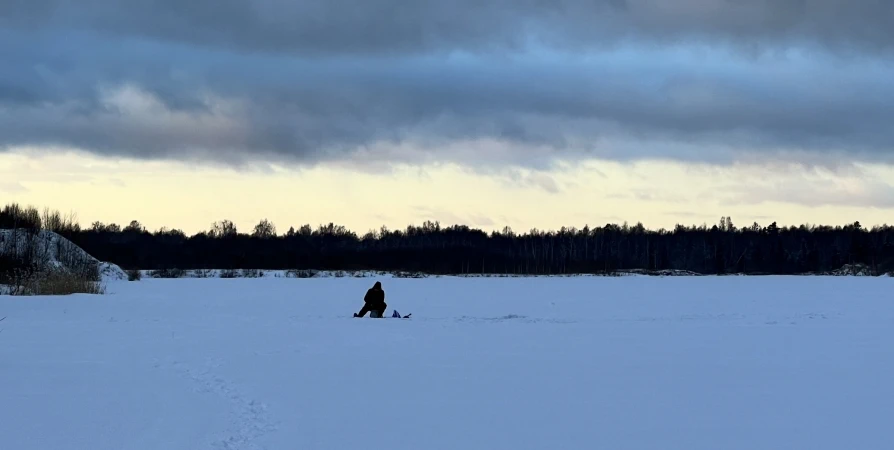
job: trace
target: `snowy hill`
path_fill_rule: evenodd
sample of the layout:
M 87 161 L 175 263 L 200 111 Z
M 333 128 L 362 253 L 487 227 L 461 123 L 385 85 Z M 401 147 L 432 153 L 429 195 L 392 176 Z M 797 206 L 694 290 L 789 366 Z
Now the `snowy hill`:
M 39 267 L 44 269 L 72 271 L 87 264 L 99 264 L 100 272 L 104 280 L 123 280 L 127 279 L 126 273 L 117 265 L 99 261 L 81 248 L 55 232 L 44 230 L 34 233 L 21 229 L 1 229 L 0 234 L 0 255 L 14 255 L 37 263 Z

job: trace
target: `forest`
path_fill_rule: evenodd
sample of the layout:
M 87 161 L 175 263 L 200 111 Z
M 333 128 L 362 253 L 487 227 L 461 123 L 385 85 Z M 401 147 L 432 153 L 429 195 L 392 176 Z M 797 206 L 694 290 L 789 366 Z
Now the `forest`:
M 83 228 L 73 216 L 11 204 L 0 210 L 0 229 L 48 230 L 60 234 L 100 260 L 117 264 L 125 269 L 157 270 L 162 269 L 291 269 L 403 271 L 436 274 L 597 274 L 639 269 L 645 271 L 688 271 L 700 274 L 794 274 L 823 273 L 836 270 L 848 264 L 863 264 L 875 275 L 894 272 L 894 227 L 885 225 L 865 228 L 858 222 L 842 226 L 807 225 L 780 227 L 775 224 L 736 226 L 730 217 L 721 217 L 716 225 L 678 225 L 671 229 L 647 230 L 643 225 L 611 224 L 545 231 L 534 229 L 520 234 L 509 228 L 489 232 L 461 225 L 446 226 L 429 221 L 399 230 L 380 229 L 361 234 L 332 223 L 312 227 L 305 225 L 279 233 L 275 225 L 265 219 L 244 233 L 229 219 L 212 223 L 209 229 L 190 236 L 178 229 L 147 230 L 137 219 L 124 226 L 95 222 Z

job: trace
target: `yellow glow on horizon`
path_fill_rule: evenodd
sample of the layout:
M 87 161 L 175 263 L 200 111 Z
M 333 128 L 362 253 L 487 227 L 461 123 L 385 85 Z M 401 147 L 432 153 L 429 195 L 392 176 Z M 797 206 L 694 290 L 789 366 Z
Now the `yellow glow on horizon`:
M 83 227 L 96 220 L 123 226 L 136 219 L 149 229 L 179 228 L 189 234 L 208 229 L 213 221 L 231 219 L 241 231 L 248 231 L 263 218 L 273 221 L 279 233 L 306 223 L 314 227 L 329 222 L 344 225 L 360 234 L 383 225 L 396 229 L 436 219 L 443 225 L 459 223 L 488 230 L 499 229 L 507 225 L 520 232 L 535 228 L 543 229 L 640 221 L 648 228 L 671 228 L 676 224 L 716 224 L 721 216 L 731 216 L 737 226 L 776 221 L 780 225 L 808 223 L 838 225 L 859 221 L 865 225 L 894 223 L 894 200 L 886 201 L 886 189 L 893 191 L 894 167 L 878 165 L 859 166 L 861 173 L 836 173 L 787 167 L 774 169 L 743 165 L 725 167 L 652 161 L 627 164 L 596 160 L 564 164 L 546 173 L 514 168 L 495 173 L 478 173 L 456 165 L 394 166 L 389 173 L 376 174 L 327 165 L 301 169 L 278 166 L 239 170 L 174 162 L 106 158 L 70 152 L 42 153 L 20 151 L 0 153 L 0 200 L 74 212 Z M 832 199 L 837 204 L 821 205 L 823 199 Z

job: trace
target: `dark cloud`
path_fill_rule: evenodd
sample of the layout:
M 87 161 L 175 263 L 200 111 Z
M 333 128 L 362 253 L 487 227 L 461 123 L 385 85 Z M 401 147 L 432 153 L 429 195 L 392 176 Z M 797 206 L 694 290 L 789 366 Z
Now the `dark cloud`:
M 188 42 L 216 48 L 242 50 L 284 51 L 305 54 L 430 52 L 455 50 L 482 51 L 520 48 L 534 40 L 564 47 L 589 47 L 630 39 L 662 41 L 723 40 L 747 45 L 809 42 L 840 48 L 890 49 L 894 44 L 894 4 L 881 0 L 473 0 L 435 1 L 374 0 L 360 2 L 352 0 L 143 0 L 5 0 L 2 14 L 3 25 L 30 28 L 37 26 L 91 29 L 122 36 L 140 36 L 172 42 Z
M 616 159 L 651 157 L 727 162 L 743 153 L 795 152 L 889 161 L 894 154 L 894 84 L 890 52 L 894 47 L 894 4 L 880 1 L 774 0 L 735 2 L 728 0 L 614 0 L 370 1 L 200 0 L 194 1 L 6 0 L 0 18 L 0 146 L 71 146 L 98 153 L 153 158 L 213 159 L 232 163 L 259 158 L 287 159 L 305 164 L 346 159 L 419 161 L 450 159 L 466 162 L 546 167 L 553 159 L 593 155 Z M 529 181 L 555 193 L 560 189 L 548 179 Z M 729 50 L 762 50 L 755 53 L 725 52 Z M 483 149 L 480 141 L 499 143 Z

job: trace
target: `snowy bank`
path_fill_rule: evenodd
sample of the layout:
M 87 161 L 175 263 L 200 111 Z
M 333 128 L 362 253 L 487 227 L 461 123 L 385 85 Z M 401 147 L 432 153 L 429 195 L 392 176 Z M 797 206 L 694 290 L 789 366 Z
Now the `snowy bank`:
M 419 272 L 397 271 L 357 270 L 336 270 L 296 269 L 284 270 L 250 269 L 193 269 L 189 270 L 175 269 L 163 269 L 161 270 L 139 270 L 141 277 L 146 278 L 375 278 L 439 278 L 448 277 L 471 278 L 556 278 L 579 277 L 632 276 L 704 276 L 698 273 L 682 270 L 646 270 L 636 269 L 594 274 L 580 273 L 556 274 L 502 274 L 498 273 L 470 274 L 434 274 Z
M 117 265 L 100 261 L 69 240 L 54 232 L 45 230 L 33 232 L 23 229 L 0 229 L 0 255 L 22 260 L 34 265 L 40 271 L 71 273 L 80 270 L 86 266 L 93 265 L 97 266 L 103 281 L 123 280 L 127 278 L 125 272 Z
M 419 272 L 360 270 L 325 270 L 307 269 L 293 270 L 243 269 L 197 269 L 191 270 L 171 269 L 161 270 L 139 270 L 141 276 L 147 278 L 442 278 L 446 277 L 465 278 L 562 278 L 595 277 L 697 277 L 712 275 L 685 270 L 664 269 L 660 270 L 630 269 L 601 273 L 532 274 L 477 273 L 455 274 L 434 274 Z M 794 274 L 798 276 L 872 276 L 872 270 L 866 265 L 848 264 L 839 269 L 827 272 Z M 773 274 L 750 274 L 734 273 L 721 276 L 773 276 Z M 893 276 L 890 274 L 881 274 L 881 276 Z

